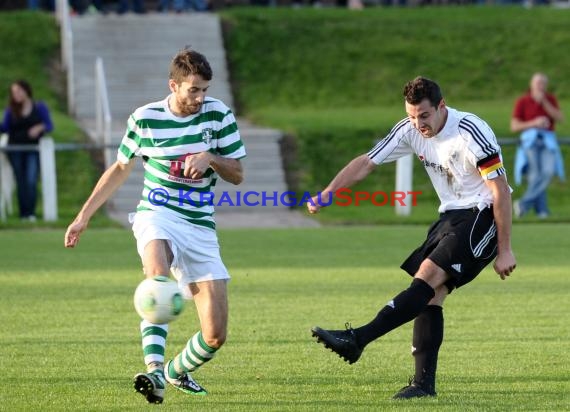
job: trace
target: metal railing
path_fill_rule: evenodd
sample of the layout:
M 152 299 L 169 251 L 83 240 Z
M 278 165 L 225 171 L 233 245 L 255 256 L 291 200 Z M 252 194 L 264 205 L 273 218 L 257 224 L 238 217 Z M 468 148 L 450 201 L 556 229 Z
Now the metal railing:
M 97 57 L 95 64 L 95 90 L 96 122 L 96 139 L 99 144 L 108 147 L 111 142 L 111 125 L 112 121 L 104 68 L 102 57 Z M 104 154 L 105 168 L 108 168 L 112 162 L 112 153 L 110 149 L 106 147 Z
M 4 162 L 8 162 L 2 152 L 19 151 L 38 151 L 40 159 L 40 170 L 42 193 L 43 220 L 49 222 L 58 220 L 57 185 L 55 155 L 55 145 L 52 137 L 41 137 L 38 145 L 8 145 L 0 147 L 0 164 L 0 184 L 4 189 L 4 185 L 10 189 L 15 186 L 8 180 L 13 178 L 11 174 L 7 176 Z M 11 190 L 6 191 L 2 190 L 0 193 L 0 219 L 5 222 L 7 213 L 11 211 L 12 195 Z
M 96 151 L 117 149 L 120 144 L 109 144 L 103 145 L 96 143 L 55 143 L 52 137 L 42 137 L 37 145 L 10 145 L 0 146 L 0 221 L 5 221 L 7 217 L 12 211 L 12 197 L 15 184 L 8 180 L 13 179 L 8 159 L 2 154 L 13 151 L 38 151 L 40 156 L 40 166 L 42 203 L 43 209 L 43 220 L 49 222 L 58 220 L 58 213 L 57 179 L 56 168 L 56 152 L 65 151 L 92 150 Z
M 413 182 L 413 155 L 407 155 L 407 156 L 400 158 L 396 161 L 396 168 L 395 191 L 407 193 L 407 192 L 412 190 Z M 407 216 L 411 214 L 411 205 L 407 203 L 403 205 L 396 201 L 395 208 L 395 214 L 403 216 Z M 520 139 L 516 137 L 503 137 L 501 138 L 496 138 L 500 146 L 517 145 L 520 141 Z M 570 145 L 570 137 L 560 137 L 556 139 L 560 145 Z
M 73 51 L 73 36 L 71 26 L 70 13 L 68 0 L 56 0 L 56 16 L 60 26 L 61 54 L 62 65 L 67 75 L 67 99 L 68 113 L 72 115 L 75 113 L 75 97 Z
M 64 151 L 93 150 L 103 150 L 108 151 L 119 148 L 119 144 L 81 143 L 55 143 L 51 137 L 42 137 L 37 145 L 12 145 L 0 146 L 0 153 L 12 151 L 40 151 L 40 169 L 42 188 L 43 220 L 48 221 L 56 221 L 58 213 L 56 163 L 55 152 Z M 397 164 L 396 191 L 407 191 L 412 190 L 413 155 L 398 159 Z M 12 194 L 3 191 L 6 178 L 12 178 L 3 174 L 4 167 L 2 163 L 8 160 L 0 156 L 0 193 L 0 220 L 5 221 L 7 212 L 10 212 L 11 198 Z M 518 144 L 519 138 L 498 138 L 500 145 L 513 145 Z M 410 209 L 396 202 L 396 214 L 406 216 L 410 214 Z M 561 145 L 570 145 L 570 137 L 557 138 Z

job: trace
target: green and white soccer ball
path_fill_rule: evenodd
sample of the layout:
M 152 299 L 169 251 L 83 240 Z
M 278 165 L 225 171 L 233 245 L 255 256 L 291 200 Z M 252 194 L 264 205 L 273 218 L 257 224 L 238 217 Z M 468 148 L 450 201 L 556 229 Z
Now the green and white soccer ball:
M 137 312 L 143 319 L 155 324 L 164 324 L 173 321 L 182 313 L 184 306 L 184 299 L 177 283 L 173 280 L 165 276 L 156 276 L 158 277 L 148 278 L 142 281 L 135 290 L 134 299 L 134 305 Z

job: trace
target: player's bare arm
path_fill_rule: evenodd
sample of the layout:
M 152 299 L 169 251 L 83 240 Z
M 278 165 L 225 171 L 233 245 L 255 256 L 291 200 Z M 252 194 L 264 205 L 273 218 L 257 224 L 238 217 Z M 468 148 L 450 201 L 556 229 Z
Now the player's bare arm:
M 366 153 L 355 158 L 344 167 L 335 177 L 323 191 L 319 200 L 319 196 L 314 196 L 311 202 L 307 203 L 309 213 L 317 213 L 321 207 L 321 202 L 327 203 L 337 190 L 344 188 L 348 188 L 359 182 L 365 178 L 375 169 L 376 165 L 368 156 Z
M 486 185 L 491 189 L 494 201 L 493 206 L 494 219 L 497 227 L 498 251 L 494 266 L 495 271 L 503 280 L 512 273 L 516 266 L 516 260 L 511 247 L 511 238 L 512 206 L 510 189 L 505 176 L 499 176 L 499 177 L 485 181 Z
M 115 191 L 122 185 L 129 175 L 134 165 L 134 159 L 127 164 L 123 164 L 117 161 L 105 171 L 97 183 L 91 194 L 72 223 L 68 227 L 65 236 L 64 243 L 65 247 L 75 247 L 79 241 L 80 234 L 86 229 L 90 219 L 100 206 L 104 204 Z
M 239 185 L 243 180 L 243 168 L 241 162 L 237 159 L 226 158 L 209 152 L 204 152 L 186 157 L 185 161 L 184 176 L 196 179 L 201 178 L 207 169 L 210 167 L 224 180 L 235 185 Z

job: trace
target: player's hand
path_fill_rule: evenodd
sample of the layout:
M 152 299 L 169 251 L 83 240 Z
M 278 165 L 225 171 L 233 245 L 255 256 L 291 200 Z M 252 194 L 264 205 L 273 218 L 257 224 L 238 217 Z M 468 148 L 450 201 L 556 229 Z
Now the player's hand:
M 307 202 L 307 208 L 309 213 L 312 214 L 318 213 L 321 207 L 321 206 L 318 201 L 318 196 L 313 196 L 310 201 Z
M 507 252 L 499 253 L 496 258 L 493 266 L 495 271 L 501 278 L 503 280 L 513 272 L 516 267 L 516 260 L 514 255 L 511 250 Z
M 64 240 L 64 244 L 66 248 L 72 248 L 77 245 L 79 241 L 80 235 L 87 227 L 87 223 L 79 220 L 76 220 L 70 224 L 67 229 Z
M 326 190 L 321 193 L 317 195 L 312 197 L 310 201 L 307 202 L 307 207 L 310 214 L 318 213 L 321 208 L 330 204 L 331 202 L 332 193 Z
M 210 166 L 212 159 L 212 154 L 208 152 L 200 152 L 202 153 L 188 155 L 185 159 L 184 176 L 189 177 L 193 179 L 200 179 L 206 171 Z

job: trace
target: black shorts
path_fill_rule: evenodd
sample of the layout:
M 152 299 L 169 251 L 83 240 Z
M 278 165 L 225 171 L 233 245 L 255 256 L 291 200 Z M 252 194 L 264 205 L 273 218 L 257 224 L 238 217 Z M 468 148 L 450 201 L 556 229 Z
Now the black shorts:
M 497 232 L 494 220 L 492 206 L 480 211 L 476 208 L 469 209 L 453 210 L 440 214 L 440 219 L 432 224 L 429 229 L 426 241 L 409 256 L 400 267 L 413 277 L 417 272 L 422 262 L 428 258 L 445 271 L 452 278 L 445 283 L 451 293 L 453 289 L 471 282 L 497 255 Z

